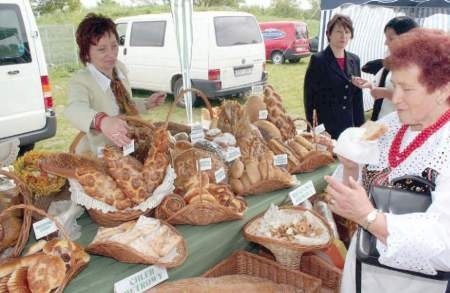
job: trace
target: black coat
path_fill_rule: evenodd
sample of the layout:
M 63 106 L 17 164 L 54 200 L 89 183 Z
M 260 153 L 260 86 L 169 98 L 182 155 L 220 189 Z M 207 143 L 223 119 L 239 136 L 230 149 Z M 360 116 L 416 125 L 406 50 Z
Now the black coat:
M 341 70 L 329 46 L 325 50 L 311 56 L 310 62 L 305 75 L 304 86 L 304 104 L 306 117 L 308 121 L 312 122 L 313 114 L 313 109 L 316 109 L 319 125 L 323 123 L 327 132 L 335 139 L 348 127 L 359 126 L 364 123 L 364 112 L 363 105 L 362 90 L 354 86 L 351 82 L 351 76 L 361 76 L 359 56 L 345 51 L 345 57 L 346 63 L 345 72 Z

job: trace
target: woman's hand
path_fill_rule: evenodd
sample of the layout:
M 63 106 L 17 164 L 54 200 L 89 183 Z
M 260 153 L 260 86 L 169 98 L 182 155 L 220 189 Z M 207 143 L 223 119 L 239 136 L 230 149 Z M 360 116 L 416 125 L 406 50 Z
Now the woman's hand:
M 325 191 L 329 194 L 329 205 L 332 211 L 337 214 L 361 225 L 364 225 L 367 216 L 374 208 L 368 197 L 366 192 L 363 187 L 356 182 L 351 176 L 349 179 L 349 186 L 348 186 L 329 176 L 324 176 L 325 179 L 329 185 L 327 187 Z
M 102 133 L 112 142 L 119 147 L 122 147 L 130 143 L 131 139 L 127 135 L 129 127 L 125 121 L 117 117 L 111 116 L 107 116 L 102 119 L 100 127 Z
M 150 109 L 156 107 L 160 105 L 165 102 L 166 97 L 166 93 L 162 92 L 156 92 L 149 96 L 146 103 L 146 109 Z
M 371 82 L 360 77 L 354 76 L 353 75 L 351 82 L 352 80 L 352 84 L 359 88 L 363 89 L 367 88 L 368 89 L 372 89 L 373 86 Z

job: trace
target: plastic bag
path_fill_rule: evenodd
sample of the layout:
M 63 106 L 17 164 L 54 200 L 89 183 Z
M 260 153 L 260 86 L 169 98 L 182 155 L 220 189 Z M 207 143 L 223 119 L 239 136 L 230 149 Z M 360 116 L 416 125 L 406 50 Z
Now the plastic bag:
M 69 236 L 71 240 L 77 240 L 81 235 L 81 226 L 77 224 L 76 219 L 82 215 L 84 211 L 82 207 L 70 200 L 65 200 L 63 201 L 55 201 L 51 203 L 48 212 L 50 215 L 55 217 L 63 226 L 65 231 Z M 59 234 L 60 238 L 62 236 L 60 232 Z
M 379 159 L 379 150 L 378 145 L 376 140 L 372 141 L 367 141 L 362 138 L 364 133 L 365 133 L 365 129 L 352 127 L 347 129 L 341 133 L 334 148 L 334 153 L 335 153 L 350 160 L 359 164 L 374 164 L 378 163 Z

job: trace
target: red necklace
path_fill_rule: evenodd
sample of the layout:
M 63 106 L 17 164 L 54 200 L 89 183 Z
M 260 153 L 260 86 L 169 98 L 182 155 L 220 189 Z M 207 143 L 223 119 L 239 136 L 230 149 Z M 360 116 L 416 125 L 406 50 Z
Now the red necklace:
M 408 127 L 408 125 L 403 125 L 399 130 L 394 138 L 390 148 L 388 158 L 390 167 L 394 168 L 401 164 L 412 152 L 424 144 L 427 139 L 436 132 L 447 123 L 450 119 L 450 110 L 447 110 L 435 123 L 428 127 L 422 130 L 406 148 L 400 153 L 400 147 L 405 134 Z

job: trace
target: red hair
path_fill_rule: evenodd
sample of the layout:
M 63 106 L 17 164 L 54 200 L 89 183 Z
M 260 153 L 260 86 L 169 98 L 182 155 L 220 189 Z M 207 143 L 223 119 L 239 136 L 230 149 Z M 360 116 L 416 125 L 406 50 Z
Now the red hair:
M 418 28 L 401 35 L 392 42 L 390 54 L 384 61 L 384 65 L 391 70 L 402 69 L 414 65 L 418 66 L 420 70 L 419 81 L 430 93 L 444 86 L 450 82 L 450 34 L 443 31 L 431 29 Z
M 100 39 L 107 33 L 111 34 L 115 36 L 117 41 L 120 39 L 117 32 L 115 23 L 109 18 L 99 14 L 89 13 L 85 17 L 81 22 L 78 27 L 76 33 L 76 41 L 78 45 L 79 49 L 79 57 L 82 63 L 85 64 L 89 61 L 89 50 L 91 45 L 96 45 Z

